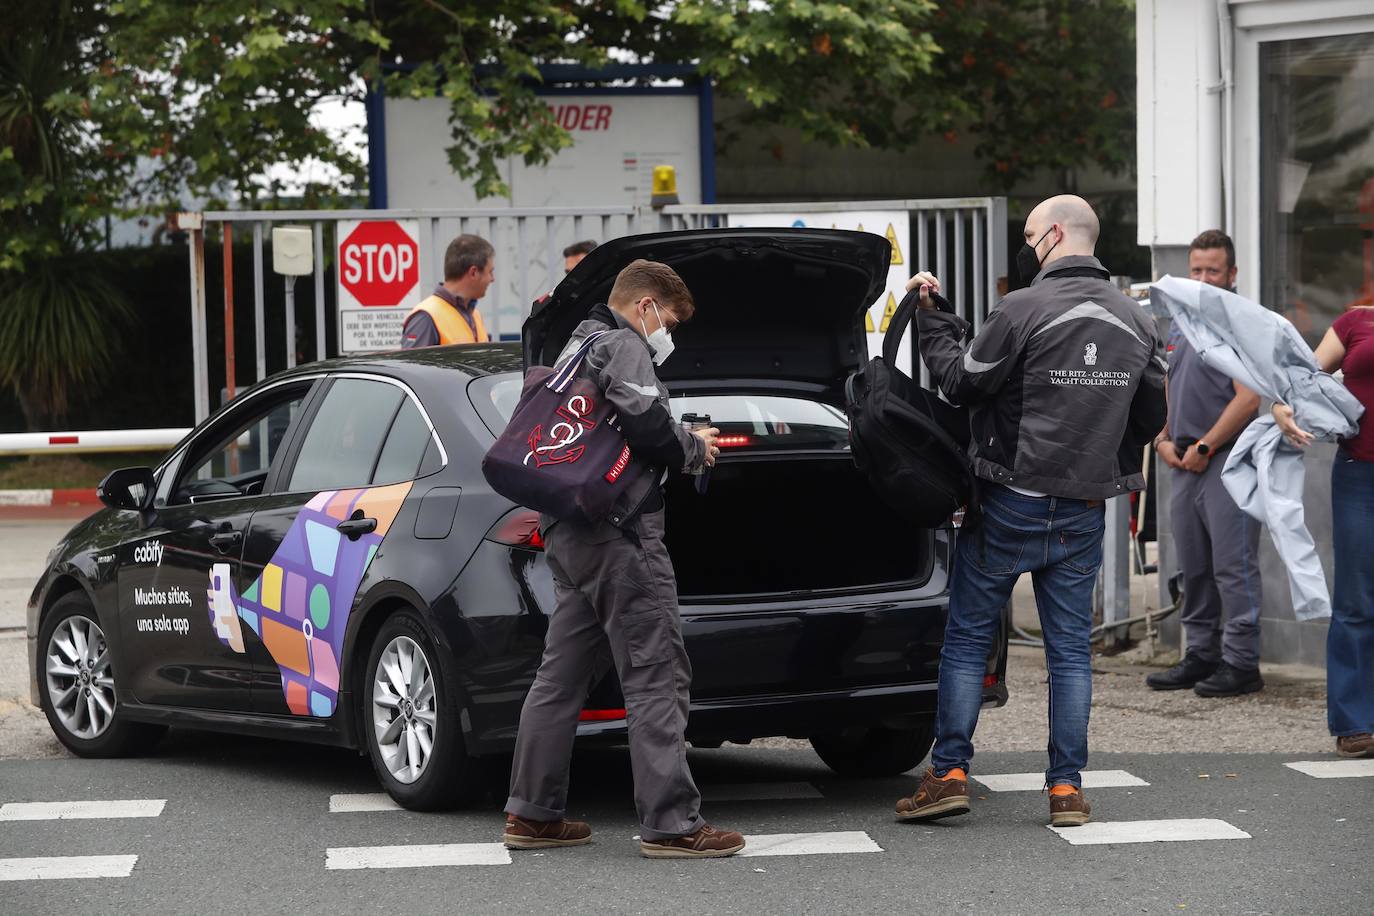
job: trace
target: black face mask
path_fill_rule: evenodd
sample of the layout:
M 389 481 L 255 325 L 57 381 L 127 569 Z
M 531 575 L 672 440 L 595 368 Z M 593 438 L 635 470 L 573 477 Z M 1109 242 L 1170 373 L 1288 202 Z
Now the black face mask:
M 1025 242 L 1016 255 L 1015 262 L 1019 276 L 1025 285 L 1029 286 L 1041 268 L 1042 260 L 1036 253 L 1036 248 L 1053 230 L 1052 226 L 1033 246 Z M 1053 251 L 1058 242 L 1046 254 L 1046 256 Z

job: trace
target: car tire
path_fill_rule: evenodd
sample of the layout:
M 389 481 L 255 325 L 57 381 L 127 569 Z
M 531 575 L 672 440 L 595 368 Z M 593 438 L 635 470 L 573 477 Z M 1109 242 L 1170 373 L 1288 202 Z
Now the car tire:
M 453 661 L 438 650 L 421 616 L 410 608 L 393 613 L 382 626 L 371 645 L 358 695 L 360 732 L 377 775 L 385 791 L 402 807 L 418 811 L 445 810 L 471 801 L 480 794 L 476 769 L 465 750 L 461 724 L 462 705 Z M 418 750 L 418 761 L 410 758 Z
M 151 750 L 167 730 L 165 726 L 130 721 L 121 712 L 115 689 L 115 665 L 95 610 L 84 593 L 74 592 L 59 598 L 45 616 L 39 631 L 38 685 L 41 706 L 57 739 L 69 750 L 80 757 L 105 758 L 129 756 Z
M 848 777 L 878 777 L 902 774 L 916 767 L 930 751 L 934 741 L 934 724 L 932 720 L 909 728 L 858 727 L 847 729 L 842 732 L 811 736 L 810 741 L 818 756 L 837 774 Z

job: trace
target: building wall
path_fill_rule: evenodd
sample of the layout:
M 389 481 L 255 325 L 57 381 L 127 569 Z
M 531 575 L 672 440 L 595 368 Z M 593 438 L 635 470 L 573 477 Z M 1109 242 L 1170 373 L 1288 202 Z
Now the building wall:
M 1199 230 L 1216 226 L 1228 229 L 1236 241 L 1240 271 L 1238 289 L 1246 297 L 1261 299 L 1263 208 L 1260 198 L 1260 130 L 1258 48 L 1263 42 L 1341 34 L 1374 32 L 1374 5 L 1366 0 L 1232 0 L 1224 5 L 1202 0 L 1139 0 L 1137 7 L 1138 153 L 1138 220 L 1140 244 L 1151 246 L 1154 277 L 1186 270 L 1187 244 Z M 1261 538 L 1260 563 L 1263 586 L 1262 619 L 1262 660 L 1324 665 L 1326 622 L 1294 620 L 1286 573 L 1267 534 Z M 1331 571 L 1331 507 L 1330 472 L 1335 446 L 1315 445 L 1306 459 L 1305 507 L 1307 523 L 1329 579 Z M 1160 480 L 1161 600 L 1168 602 L 1164 587 L 1176 565 L 1168 521 L 1167 479 Z M 1165 641 L 1182 639 L 1176 618 L 1162 627 Z

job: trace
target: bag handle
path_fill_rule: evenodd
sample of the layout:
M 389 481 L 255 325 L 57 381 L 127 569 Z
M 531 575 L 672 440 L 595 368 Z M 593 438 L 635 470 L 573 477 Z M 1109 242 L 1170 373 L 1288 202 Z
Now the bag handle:
M 883 339 L 882 356 L 890 368 L 896 368 L 897 354 L 901 339 L 919 306 L 919 298 L 920 290 L 919 285 L 907 293 L 892 316 L 887 330 Z M 938 293 L 931 290 L 930 294 L 938 310 L 952 314 L 954 310 L 950 302 Z M 919 342 L 915 339 L 913 345 Z
M 586 337 L 578 349 L 549 379 L 545 384 L 546 388 L 561 393 L 570 382 L 586 357 L 592 345 L 597 339 L 609 331 L 596 331 Z

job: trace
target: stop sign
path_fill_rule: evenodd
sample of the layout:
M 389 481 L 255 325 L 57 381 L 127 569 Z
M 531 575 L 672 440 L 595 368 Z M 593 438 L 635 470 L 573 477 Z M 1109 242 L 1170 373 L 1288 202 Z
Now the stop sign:
M 419 283 L 419 251 L 417 241 L 397 221 L 368 221 L 359 223 L 340 243 L 340 284 L 360 305 L 368 307 L 392 307 L 401 302 Z

